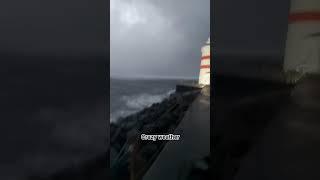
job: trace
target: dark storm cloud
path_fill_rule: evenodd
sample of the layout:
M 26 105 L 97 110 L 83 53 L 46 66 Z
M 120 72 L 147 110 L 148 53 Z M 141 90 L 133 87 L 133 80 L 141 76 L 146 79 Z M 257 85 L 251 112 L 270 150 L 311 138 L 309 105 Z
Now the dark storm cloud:
M 111 56 L 111 74 L 115 76 L 171 76 L 194 77 L 198 76 L 200 57 L 200 49 L 208 38 L 210 33 L 210 1 L 208 0 L 147 0 L 111 0 Z
M 0 33 L 0 51 L 16 52 L 39 53 L 62 54 L 102 54 L 107 50 L 106 29 L 107 16 L 106 18 L 107 1 L 103 0 L 43 0 L 2 0 L 0 3 L 0 20 L 1 24 Z
M 276 0 L 261 1 L 255 0 L 216 0 L 214 4 L 214 42 L 216 42 L 215 47 L 216 52 L 220 54 L 233 54 L 258 55 L 273 55 L 278 56 L 283 54 L 286 37 L 287 27 L 287 21 L 289 6 L 289 0 L 280 1 Z

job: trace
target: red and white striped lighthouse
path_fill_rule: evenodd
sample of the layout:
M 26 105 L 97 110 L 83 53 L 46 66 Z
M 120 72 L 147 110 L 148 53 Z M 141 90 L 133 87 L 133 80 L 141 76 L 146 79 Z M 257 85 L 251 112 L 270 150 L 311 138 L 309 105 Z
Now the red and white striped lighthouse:
M 286 78 L 289 83 L 295 83 L 305 75 L 308 74 L 320 74 L 320 0 L 291 0 L 291 7 L 288 22 L 289 23 L 288 30 L 286 46 L 284 64 L 283 68 L 286 75 Z
M 199 83 L 199 85 L 210 85 L 210 36 L 209 38 L 205 45 L 201 49 L 202 54 L 200 66 Z

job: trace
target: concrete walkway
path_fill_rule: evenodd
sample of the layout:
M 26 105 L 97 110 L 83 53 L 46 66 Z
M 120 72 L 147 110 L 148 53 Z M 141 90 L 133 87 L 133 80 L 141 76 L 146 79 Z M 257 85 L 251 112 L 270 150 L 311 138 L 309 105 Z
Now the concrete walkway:
M 210 154 L 210 96 L 200 95 L 193 103 L 187 112 L 184 118 L 179 125 L 173 134 L 177 134 L 181 135 L 179 141 L 172 141 L 168 142 L 153 164 L 145 175 L 143 180 L 179 180 L 183 172 L 186 172 L 187 169 L 185 168 L 186 164 L 193 160 L 200 159 Z

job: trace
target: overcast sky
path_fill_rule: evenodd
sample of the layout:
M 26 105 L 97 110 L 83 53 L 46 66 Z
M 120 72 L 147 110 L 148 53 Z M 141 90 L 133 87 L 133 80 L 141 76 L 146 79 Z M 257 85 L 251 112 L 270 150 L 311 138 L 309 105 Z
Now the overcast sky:
M 185 77 L 197 77 L 199 72 L 200 60 L 201 53 L 200 49 L 204 44 L 210 35 L 210 0 L 111 0 L 110 4 L 111 16 L 111 36 L 110 48 L 111 58 L 111 75 L 127 77 L 138 76 Z
M 209 36 L 209 8 L 210 0 L 110 0 L 111 6 L 111 70 L 113 74 L 129 75 L 184 76 L 193 76 L 198 75 L 200 48 Z M 58 55 L 73 54 L 77 55 L 90 54 L 104 54 L 108 51 L 107 28 L 109 17 L 106 11 L 109 1 L 104 0 L 0 0 L 0 52 L 27 52 L 33 54 L 41 53 Z M 289 0 L 269 0 L 265 1 L 255 0 L 214 0 L 214 31 L 215 37 L 212 37 L 217 53 L 224 54 L 270 54 L 281 55 L 283 52 L 287 29 L 287 23 Z

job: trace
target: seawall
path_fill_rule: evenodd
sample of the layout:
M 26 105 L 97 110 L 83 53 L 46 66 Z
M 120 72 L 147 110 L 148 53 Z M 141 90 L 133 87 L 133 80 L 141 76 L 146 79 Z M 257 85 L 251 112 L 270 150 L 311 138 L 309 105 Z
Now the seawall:
M 110 160 L 113 179 L 129 179 L 130 174 L 139 179 L 143 176 L 161 151 L 167 141 L 143 141 L 139 138 L 141 134 L 150 134 L 154 135 L 161 134 L 172 134 L 184 116 L 189 107 L 195 99 L 200 94 L 200 89 L 194 89 L 191 91 L 176 92 L 160 103 L 154 104 L 150 107 L 130 116 L 119 120 L 119 123 L 115 124 L 111 124 L 111 145 Z

